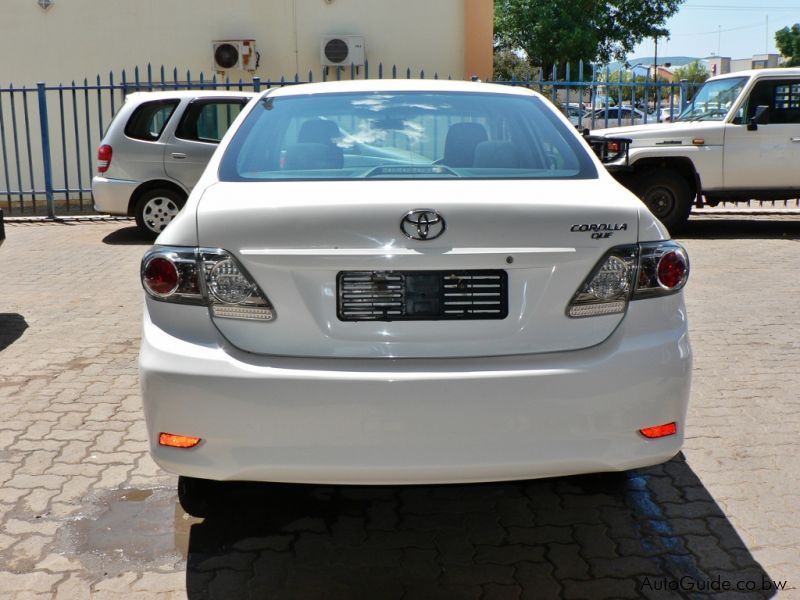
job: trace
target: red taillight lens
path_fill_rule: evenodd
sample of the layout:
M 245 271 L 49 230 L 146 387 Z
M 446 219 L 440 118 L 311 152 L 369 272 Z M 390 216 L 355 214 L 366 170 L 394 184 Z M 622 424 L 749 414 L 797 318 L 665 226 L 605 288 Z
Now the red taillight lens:
M 676 288 L 685 282 L 688 268 L 685 258 L 682 254 L 673 251 L 663 255 L 660 260 L 657 267 L 657 276 L 660 284 L 669 289 Z
M 109 145 L 105 144 L 98 147 L 98 155 L 97 159 L 98 163 L 98 173 L 105 173 L 109 168 L 111 163 L 113 152 L 113 148 Z
M 165 257 L 157 256 L 148 261 L 144 268 L 142 280 L 145 286 L 154 294 L 158 296 L 167 296 L 173 293 L 177 289 L 179 282 L 179 274 L 176 265 Z
M 677 424 L 673 422 L 665 424 L 646 428 L 639 430 L 643 436 L 650 439 L 654 439 L 673 435 L 677 433 Z

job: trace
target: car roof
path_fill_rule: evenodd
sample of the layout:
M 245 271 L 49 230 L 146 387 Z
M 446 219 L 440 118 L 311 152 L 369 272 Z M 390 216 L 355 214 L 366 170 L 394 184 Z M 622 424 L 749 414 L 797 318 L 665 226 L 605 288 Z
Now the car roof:
M 427 79 L 370 79 L 366 80 L 338 81 L 314 83 L 292 84 L 270 90 L 266 93 L 271 97 L 282 96 L 331 93 L 354 92 L 404 92 L 408 91 L 429 92 L 473 92 L 512 95 L 539 96 L 539 94 L 524 87 L 510 85 L 467 81 Z
M 138 101 L 191 98 L 220 98 L 231 97 L 240 98 L 245 97 L 252 98 L 259 94 L 255 92 L 241 91 L 213 90 L 175 90 L 173 91 L 149 91 L 145 92 L 141 91 L 132 93 L 127 95 L 126 99 L 133 101 Z
M 777 76 L 788 77 L 800 77 L 800 68 L 770 68 L 768 69 L 753 69 L 728 73 L 710 78 L 708 81 L 740 77 L 760 76 L 761 77 Z

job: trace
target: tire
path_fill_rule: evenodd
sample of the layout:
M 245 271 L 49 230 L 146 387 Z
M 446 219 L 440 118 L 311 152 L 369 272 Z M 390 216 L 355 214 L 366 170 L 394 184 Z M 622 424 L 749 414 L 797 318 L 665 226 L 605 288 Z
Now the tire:
M 694 198 L 694 194 L 685 179 L 677 172 L 667 169 L 653 169 L 638 174 L 634 181 L 634 192 L 648 208 L 667 228 L 671 232 L 679 231 L 687 222 Z
M 226 489 L 224 482 L 181 476 L 178 480 L 177 492 L 179 501 L 183 509 L 190 515 L 200 518 L 208 517 L 218 513 L 225 507 L 226 503 L 225 495 Z
M 157 236 L 167 226 L 183 207 L 186 201 L 186 196 L 168 188 L 156 188 L 143 193 L 138 199 L 135 206 L 134 213 L 137 225 L 142 232 L 152 237 Z

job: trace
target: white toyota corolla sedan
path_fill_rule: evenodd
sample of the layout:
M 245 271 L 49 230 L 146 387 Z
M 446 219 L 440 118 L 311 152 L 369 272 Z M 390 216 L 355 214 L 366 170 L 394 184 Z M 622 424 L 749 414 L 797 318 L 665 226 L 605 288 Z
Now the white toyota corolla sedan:
M 182 210 L 142 259 L 141 276 L 146 295 L 140 363 L 144 407 L 154 460 L 185 482 L 237 480 L 345 484 L 411 484 L 510 480 L 629 469 L 667 461 L 681 449 L 690 386 L 691 356 L 683 291 L 689 272 L 688 256 L 640 201 L 611 178 L 572 125 L 543 97 L 526 89 L 470 82 L 375 80 L 298 85 L 268 91 L 238 116 Z

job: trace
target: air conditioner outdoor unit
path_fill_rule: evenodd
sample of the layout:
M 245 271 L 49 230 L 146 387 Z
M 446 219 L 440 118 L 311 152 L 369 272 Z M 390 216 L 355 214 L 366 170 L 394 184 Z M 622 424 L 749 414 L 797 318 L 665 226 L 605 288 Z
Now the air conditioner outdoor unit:
M 255 71 L 258 65 L 258 56 L 255 47 L 255 41 L 251 39 L 244 40 L 217 40 L 212 42 L 214 69 L 218 71 L 240 70 Z
M 362 67 L 365 63 L 365 46 L 364 37 L 359 35 L 327 35 L 322 37 L 321 42 L 321 64 L 325 66 L 341 66 L 345 67 L 353 65 Z

